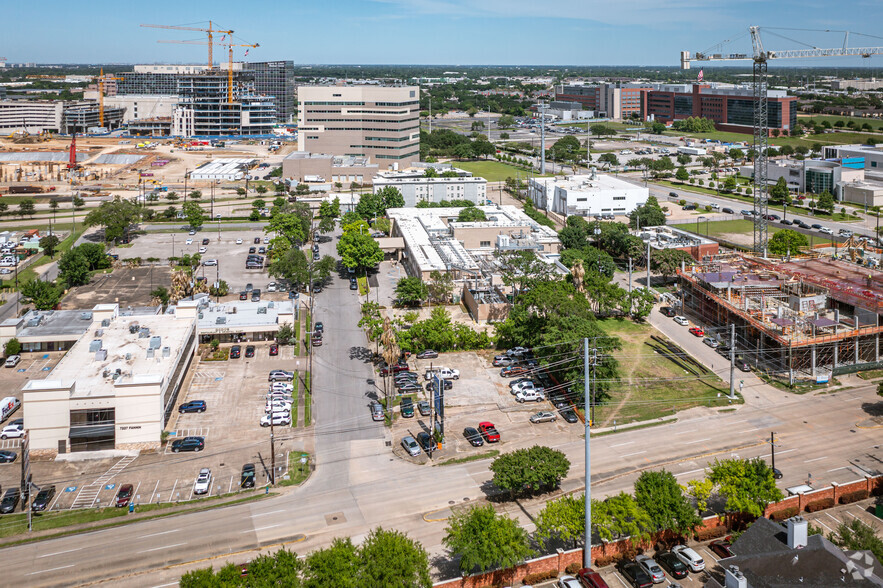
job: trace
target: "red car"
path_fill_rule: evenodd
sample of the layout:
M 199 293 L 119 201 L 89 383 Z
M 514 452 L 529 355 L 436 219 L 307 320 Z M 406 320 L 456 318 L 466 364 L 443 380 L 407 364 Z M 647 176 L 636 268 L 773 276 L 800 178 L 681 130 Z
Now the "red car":
M 386 377 L 392 373 L 407 372 L 411 370 L 408 364 L 398 363 L 392 367 L 392 371 L 390 373 L 389 367 L 385 365 L 380 369 L 380 377 Z
M 704 330 L 700 327 L 696 326 L 698 327 L 691 327 L 689 330 L 690 333 L 697 337 L 703 337 L 704 335 Z
M 481 422 L 478 426 L 478 430 L 487 443 L 500 442 L 500 435 L 496 429 L 493 423 L 489 422 Z
M 126 507 L 129 503 L 132 497 L 133 493 L 133 486 L 130 484 L 123 484 L 120 489 L 116 497 L 115 506 L 118 507 Z
M 269 348 L 269 355 L 272 356 L 277 356 L 278 354 L 278 345 L 276 344 L 271 344 Z
M 722 559 L 732 557 L 735 555 L 730 548 L 732 544 L 729 537 L 722 540 L 717 540 L 710 543 L 708 547 L 712 551 Z
M 521 366 L 509 366 L 507 367 L 503 367 L 500 372 L 501 377 L 513 377 L 522 376 L 531 372 L 527 367 Z
M 599 573 L 590 568 L 582 568 L 577 574 L 577 578 L 582 586 L 585 588 L 609 588 L 609 586 L 600 575 Z

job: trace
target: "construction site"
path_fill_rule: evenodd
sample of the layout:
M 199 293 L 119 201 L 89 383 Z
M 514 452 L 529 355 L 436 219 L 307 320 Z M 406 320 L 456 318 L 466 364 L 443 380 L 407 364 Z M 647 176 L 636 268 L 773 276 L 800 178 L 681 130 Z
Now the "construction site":
M 717 327 L 719 338 L 729 343 L 730 329 L 734 326 L 736 350 L 746 361 L 759 371 L 791 384 L 800 381 L 825 383 L 838 374 L 874 369 L 880 366 L 880 314 L 883 310 L 883 272 L 844 260 L 818 256 L 778 261 L 736 253 L 721 256 L 679 271 L 682 307 L 710 327 Z

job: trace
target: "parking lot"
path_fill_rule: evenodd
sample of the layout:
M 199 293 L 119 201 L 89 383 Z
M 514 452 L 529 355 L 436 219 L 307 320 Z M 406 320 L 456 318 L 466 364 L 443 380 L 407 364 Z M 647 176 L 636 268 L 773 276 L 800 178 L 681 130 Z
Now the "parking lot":
M 211 260 L 217 261 L 217 265 L 201 265 L 196 272 L 197 276 L 204 277 L 211 283 L 218 279 L 228 282 L 231 295 L 238 294 L 249 283 L 262 290 L 262 295 L 266 294 L 266 284 L 272 280 L 265 269 L 246 269 L 245 264 L 250 248 L 254 247 L 257 253 L 258 248 L 267 246 L 264 242 L 266 234 L 259 229 L 210 230 L 212 226 L 208 225 L 191 236 L 186 229 L 171 233 L 148 233 L 135 236 L 129 246 L 111 248 L 110 253 L 119 255 L 120 259 L 133 258 L 147 259 L 153 257 L 160 259 L 164 264 L 171 257 L 200 254 L 202 261 Z M 283 299 L 287 297 L 287 293 L 269 294 L 269 299 Z M 203 245 L 203 239 L 208 239 L 208 245 Z M 200 248 L 205 248 L 205 253 L 200 253 Z M 255 244 L 255 239 L 260 240 L 259 244 Z

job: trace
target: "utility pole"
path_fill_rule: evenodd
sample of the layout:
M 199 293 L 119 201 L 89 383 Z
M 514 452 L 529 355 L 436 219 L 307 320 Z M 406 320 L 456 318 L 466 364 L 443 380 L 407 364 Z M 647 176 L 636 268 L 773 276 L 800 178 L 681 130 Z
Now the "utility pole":
M 541 152 L 540 173 L 545 175 L 546 171 L 545 142 L 545 110 L 546 106 L 545 103 L 540 103 L 538 106 L 541 112 Z
M 270 400 L 270 433 L 271 455 L 271 468 L 270 483 L 274 485 L 275 481 L 276 466 L 275 465 L 275 451 L 274 428 L 275 408 L 274 399 L 271 395 Z
M 630 256 L 628 259 L 628 291 L 631 295 L 632 289 L 632 259 Z
M 730 399 L 735 399 L 735 382 L 734 378 L 735 364 L 735 324 L 731 322 L 730 329 L 730 395 L 729 393 Z
M 584 446 L 585 454 L 585 492 L 584 496 L 585 508 L 585 517 L 583 566 L 587 568 L 591 567 L 592 562 L 591 551 L 591 538 L 592 534 L 591 521 L 591 453 L 590 449 L 591 427 L 589 423 L 588 416 L 590 411 L 589 398 L 590 389 L 589 354 L 589 342 L 588 338 L 584 338 L 584 347 L 583 351 L 584 359 L 584 409 L 586 418 L 584 419 L 585 431 L 585 442 Z
M 647 281 L 646 285 L 649 293 L 650 287 L 650 255 L 651 251 L 650 242 L 648 239 L 647 245 L 646 262 L 647 266 L 646 267 L 646 275 Z

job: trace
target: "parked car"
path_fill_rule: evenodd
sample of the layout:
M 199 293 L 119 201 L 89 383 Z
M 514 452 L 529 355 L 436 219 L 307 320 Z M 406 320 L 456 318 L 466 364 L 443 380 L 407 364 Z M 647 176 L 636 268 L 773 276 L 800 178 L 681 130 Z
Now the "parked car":
M 180 405 L 178 409 L 180 414 L 195 412 L 202 413 L 200 412 L 205 412 L 206 408 L 207 408 L 206 401 L 202 400 L 193 400 L 184 403 Z
M 241 354 L 241 348 L 239 345 L 235 345 L 231 347 L 230 353 L 230 357 L 231 359 L 240 358 Z
M 404 436 L 401 441 L 401 445 L 410 456 L 417 456 L 421 453 L 420 448 L 416 440 L 411 436 Z
M 13 451 L 7 450 L 0 450 L 0 463 L 10 463 L 14 462 L 17 458 L 17 454 Z
M 437 351 L 429 349 L 431 350 L 425 350 L 417 354 L 416 357 L 418 359 L 433 359 L 438 358 L 439 355 Z
M 255 237 L 253 243 L 256 245 L 261 243 L 261 238 L 259 237 Z
M 441 379 L 451 379 L 458 380 L 460 375 L 458 369 L 443 367 L 438 367 L 426 371 L 424 375 L 425 380 L 430 380 L 435 374 Z
M 272 426 L 286 426 L 291 424 L 291 417 L 290 412 L 277 412 L 274 411 L 272 415 L 270 414 L 264 415 L 260 420 L 260 426 L 265 427 L 270 427 L 272 419 Z M 290 405 L 288 410 L 290 411 Z
M 559 414 L 569 423 L 573 424 L 579 422 L 579 418 L 575 411 L 571 408 L 564 408 L 559 410 Z
M 555 585 L 555 588 L 582 588 L 579 582 L 574 576 L 565 575 L 558 579 Z
M 358 290 L 358 286 L 356 278 L 350 278 L 349 289 L 352 290 Z
M 422 400 L 417 402 L 417 409 L 421 416 L 430 416 L 430 404 L 427 400 Z
M 175 439 L 171 444 L 172 452 L 177 453 L 183 451 L 189 451 L 198 452 L 205 448 L 205 444 L 204 437 L 198 436 L 190 436 L 179 439 Z
M 590 568 L 583 568 L 576 574 L 583 588 L 610 588 L 609 586 L 599 573 Z
M 385 377 L 393 373 L 406 372 L 410 371 L 410 366 L 406 363 L 398 363 L 393 365 L 391 369 L 387 364 L 383 363 L 380 368 L 380 372 L 379 373 L 380 377 Z
M 317 332 L 324 333 L 324 325 L 322 321 L 317 321 L 314 326 L 314 331 Z
M 686 326 L 689 325 L 689 321 L 686 317 L 678 315 L 673 318 L 674 322 L 682 326 Z
M 529 419 L 531 423 L 554 422 L 557 418 L 555 414 L 551 412 L 545 411 L 541 411 L 531 415 Z
M 507 350 L 505 353 L 511 357 L 520 357 L 529 352 L 530 352 L 530 349 L 521 346 L 517 346 Z
M 419 445 L 423 451 L 429 453 L 432 448 L 432 441 L 431 437 L 428 433 L 424 432 L 420 432 L 417 436 L 417 441 Z
M 653 558 L 645 555 L 639 555 L 635 557 L 636 563 L 642 568 L 647 575 L 649 575 L 653 583 L 660 583 L 665 581 L 665 573 Z
M 545 395 L 542 391 L 532 389 L 522 390 L 515 395 L 516 402 L 523 403 L 527 401 L 531 401 L 540 402 L 545 400 Z
M 370 408 L 372 419 L 374 421 L 384 421 L 384 411 L 382 405 L 377 401 L 371 403 Z
M 660 308 L 660 312 L 665 316 L 669 317 L 673 317 L 676 316 L 676 312 L 673 308 L 666 306 L 664 306 Z
M 421 390 L 421 385 L 416 382 L 406 381 L 408 382 L 404 382 L 398 383 L 396 385 L 399 394 L 407 393 L 416 392 Z
M 500 374 L 503 377 L 513 377 L 522 376 L 531 372 L 528 367 L 513 365 L 501 369 Z
M 826 234 L 833 235 L 833 231 L 830 228 L 822 226 L 819 230 L 820 233 Z
M 272 370 L 269 374 L 268 379 L 270 382 L 281 381 L 291 381 L 295 378 L 293 372 L 282 370 Z
M 510 387 L 510 392 L 516 395 L 520 392 L 531 391 L 542 391 L 545 389 L 541 386 L 538 386 L 532 379 L 527 381 L 523 381 L 517 384 Z
M 12 355 L 7 358 L 4 364 L 6 368 L 14 368 L 20 363 L 21 359 L 21 355 L 15 354 L 17 355 Z
M 48 485 L 41 488 L 32 502 L 31 506 L 31 510 L 35 512 L 43 511 L 49 508 L 51 502 L 56 493 L 56 489 L 54 485 Z
M 657 553 L 655 558 L 663 569 L 675 579 L 684 579 L 688 574 L 688 569 L 684 563 L 676 556 L 670 552 L 663 552 L 661 553 Z
M 269 348 L 269 356 L 277 356 L 278 354 L 279 348 L 277 344 L 271 344 Z
M 443 384 L 443 390 L 449 390 L 453 388 L 453 382 L 450 380 L 440 380 Z M 434 382 L 430 381 L 425 384 L 425 390 L 428 392 L 432 392 L 434 388 Z
M 412 399 L 409 397 L 403 397 L 400 402 L 400 410 L 402 418 L 410 418 L 414 416 L 414 407 Z
M 247 301 L 248 299 L 248 293 L 244 291 L 241 291 L 239 294 L 239 300 L 243 301 Z
M 689 569 L 693 572 L 699 572 L 705 570 L 705 564 L 704 559 L 700 556 L 693 549 L 683 545 L 679 545 L 672 548 L 671 552 Z
M 704 331 L 701 327 L 695 326 L 689 329 L 690 333 L 697 337 L 702 337 L 705 335 Z
M 517 360 L 513 358 L 506 355 L 498 355 L 494 357 L 492 364 L 495 367 L 506 367 L 515 364 Z
M 240 481 L 240 488 L 252 488 L 255 486 L 256 472 L 255 463 L 247 463 L 242 466 Z
M 484 445 L 484 441 L 481 435 L 478 430 L 472 427 L 465 427 L 463 433 L 464 437 L 468 440 L 471 445 L 475 447 L 479 447 Z
M 247 345 L 245 354 L 246 358 L 253 358 L 255 354 L 255 346 L 253 345 Z
M 624 560 L 616 566 L 621 575 L 635 588 L 651 588 L 653 583 L 649 575 L 634 561 L 628 560 Z
M 710 550 L 723 559 L 724 558 L 732 557 L 735 555 L 730 549 L 732 544 L 729 538 L 725 538 L 725 539 L 713 541 L 708 546 Z
M 721 212 L 727 214 L 734 214 L 734 210 L 730 208 L 726 207 L 725 207 L 721 209 Z
M 4 440 L 10 438 L 19 438 L 23 436 L 24 432 L 23 426 L 19 425 L 9 425 L 0 430 L 0 439 Z
M 115 498 L 115 507 L 126 507 L 131 500 L 134 492 L 133 484 L 122 484 Z
M 20 499 L 20 490 L 17 488 L 8 488 L 4 494 L 2 500 L 0 503 L 0 513 L 5 514 L 14 513 Z
M 486 442 L 491 443 L 500 442 L 500 434 L 496 429 L 493 423 L 485 421 L 478 424 L 478 429 L 480 433 Z
M 710 336 L 703 339 L 703 343 L 713 349 L 715 349 L 719 346 L 719 342 L 715 339 Z

